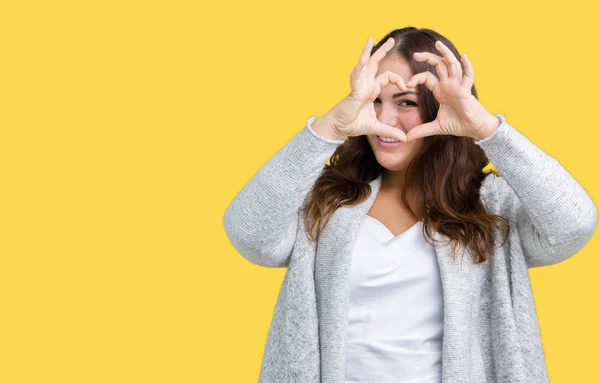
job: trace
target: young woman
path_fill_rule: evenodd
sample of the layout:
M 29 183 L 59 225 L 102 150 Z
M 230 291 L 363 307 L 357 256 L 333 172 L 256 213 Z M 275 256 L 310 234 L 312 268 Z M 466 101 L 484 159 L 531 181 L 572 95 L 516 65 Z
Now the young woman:
M 558 161 L 541 150 L 507 122 L 503 114 L 490 114 L 478 100 L 474 84 L 474 70 L 466 55 L 461 55 L 450 41 L 433 30 L 409 27 L 392 31 L 373 47 L 369 38 L 351 77 L 351 93 L 323 116 L 309 118 L 306 126 L 258 170 L 227 208 L 224 217 L 224 230 L 239 253 L 256 265 L 288 268 L 279 294 L 265 348 L 259 382 L 280 382 L 370 383 L 547 382 L 548 378 L 528 268 L 555 264 L 572 256 L 588 242 L 599 220 L 596 206 L 582 187 Z M 483 171 L 491 161 L 497 172 Z

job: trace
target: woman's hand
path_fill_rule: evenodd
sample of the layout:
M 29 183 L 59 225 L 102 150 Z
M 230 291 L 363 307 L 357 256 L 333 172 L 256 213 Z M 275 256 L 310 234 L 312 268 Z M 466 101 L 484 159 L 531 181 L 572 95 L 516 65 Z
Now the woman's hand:
M 459 61 L 450 49 L 438 40 L 435 47 L 442 53 L 443 58 L 430 52 L 415 52 L 414 59 L 418 61 L 424 61 L 436 67 L 439 79 L 429 71 L 422 72 L 414 75 L 405 86 L 413 88 L 420 84 L 424 84 L 433 94 L 440 104 L 436 119 L 430 122 L 413 127 L 407 134 L 407 140 L 412 140 L 422 137 L 440 134 L 471 137 L 479 140 L 490 136 L 497 129 L 501 122 L 498 118 L 487 111 L 471 92 L 474 78 L 474 70 L 466 54 L 460 55 L 466 72 L 464 76 Z
M 384 72 L 375 78 L 379 63 L 394 45 L 394 39 L 390 38 L 370 57 L 373 41 L 370 37 L 363 49 L 360 59 L 353 70 L 350 77 L 351 87 L 351 93 L 339 103 L 334 106 L 328 113 L 331 117 L 331 125 L 336 134 L 341 137 L 365 135 L 378 135 L 397 139 L 406 142 L 407 138 L 404 132 L 397 128 L 383 123 L 378 120 L 374 107 L 373 102 L 379 96 L 381 89 L 390 84 L 395 84 L 402 92 L 407 90 L 402 77 L 389 71 Z

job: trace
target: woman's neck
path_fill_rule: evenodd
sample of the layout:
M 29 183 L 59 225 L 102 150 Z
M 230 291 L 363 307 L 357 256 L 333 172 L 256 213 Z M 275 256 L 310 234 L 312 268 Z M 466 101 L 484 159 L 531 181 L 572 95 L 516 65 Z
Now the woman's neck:
M 400 190 L 404 185 L 405 170 L 395 171 L 391 171 L 384 169 L 382 176 L 381 184 L 380 188 L 384 190 Z

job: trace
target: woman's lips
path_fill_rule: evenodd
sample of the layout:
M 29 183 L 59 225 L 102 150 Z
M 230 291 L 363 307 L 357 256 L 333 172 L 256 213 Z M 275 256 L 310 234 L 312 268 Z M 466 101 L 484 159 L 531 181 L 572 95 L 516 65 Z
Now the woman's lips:
M 378 144 L 383 148 L 390 149 L 399 147 L 402 143 L 402 141 L 392 142 L 386 142 L 382 140 L 381 139 L 378 135 L 377 137 L 376 135 Z

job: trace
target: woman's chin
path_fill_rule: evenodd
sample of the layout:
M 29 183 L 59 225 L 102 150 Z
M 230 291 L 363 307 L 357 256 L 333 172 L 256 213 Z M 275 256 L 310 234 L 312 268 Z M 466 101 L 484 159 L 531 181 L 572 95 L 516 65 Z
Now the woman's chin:
M 376 155 L 377 160 L 380 165 L 384 168 L 390 171 L 399 171 L 405 168 L 408 162 L 405 157 L 406 156 L 400 155 L 394 155 L 385 153 L 387 154 L 382 154 Z
M 421 143 L 416 141 L 414 142 L 405 143 L 395 148 L 383 148 L 374 140 L 378 140 L 376 136 L 369 136 L 369 140 L 377 161 L 382 167 L 390 171 L 399 171 L 405 169 L 418 147 Z

